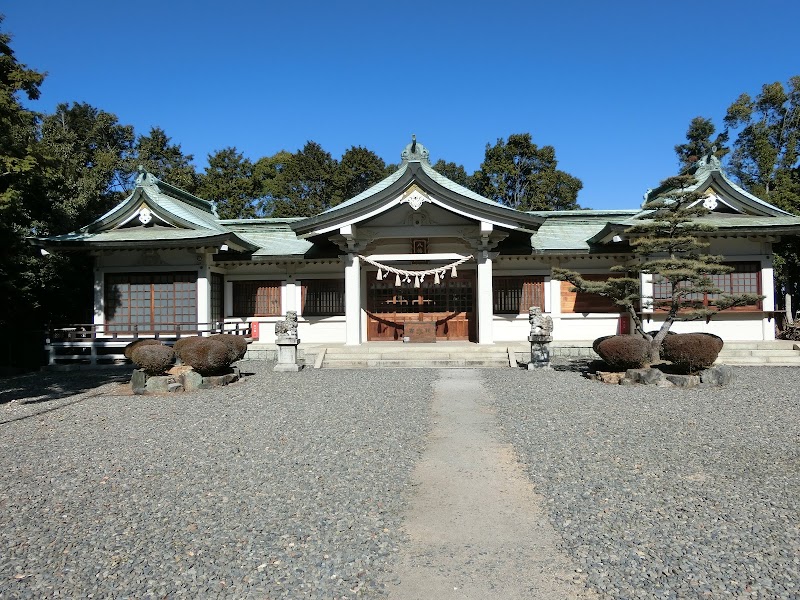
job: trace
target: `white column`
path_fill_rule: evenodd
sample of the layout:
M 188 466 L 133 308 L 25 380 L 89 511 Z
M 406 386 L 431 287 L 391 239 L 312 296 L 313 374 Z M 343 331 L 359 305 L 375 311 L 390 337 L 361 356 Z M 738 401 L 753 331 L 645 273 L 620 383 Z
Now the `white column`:
M 359 257 L 355 254 L 348 254 L 344 256 L 345 262 L 345 306 L 346 328 L 346 339 L 345 343 L 348 345 L 357 345 L 361 343 L 361 338 L 360 334 L 361 326 L 361 284 L 360 261 Z
M 94 271 L 94 306 L 93 323 L 97 325 L 104 324 L 105 320 L 104 291 L 104 274 L 101 270 L 96 268 Z
M 771 259 L 767 258 L 761 261 L 761 293 L 764 297 L 762 301 L 762 307 L 765 312 L 775 310 L 774 268 Z M 763 340 L 775 340 L 775 327 L 774 314 L 769 315 L 764 315 L 762 319 Z
M 198 323 L 210 323 L 210 280 L 207 266 L 204 266 L 199 269 L 197 281 L 197 317 Z
M 481 251 L 477 259 L 477 308 L 478 330 L 478 344 L 491 344 L 494 342 L 493 337 L 493 297 L 492 274 L 492 259 L 487 251 Z

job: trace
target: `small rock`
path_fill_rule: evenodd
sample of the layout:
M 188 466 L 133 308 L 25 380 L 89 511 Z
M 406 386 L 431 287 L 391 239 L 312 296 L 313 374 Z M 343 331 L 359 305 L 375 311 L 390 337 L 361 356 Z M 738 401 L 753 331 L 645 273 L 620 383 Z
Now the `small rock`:
M 676 387 L 687 388 L 697 387 L 700 383 L 700 377 L 695 375 L 666 374 L 666 379 Z

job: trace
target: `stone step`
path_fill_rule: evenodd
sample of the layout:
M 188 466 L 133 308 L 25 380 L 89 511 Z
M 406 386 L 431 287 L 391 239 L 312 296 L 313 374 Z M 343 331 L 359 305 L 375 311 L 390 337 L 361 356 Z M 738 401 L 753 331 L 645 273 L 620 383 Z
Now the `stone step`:
M 788 366 L 800 366 L 800 356 L 791 357 L 779 356 L 745 356 L 729 357 L 719 356 L 715 363 L 716 364 L 741 365 L 739 366 L 749 365 Z
M 730 348 L 724 347 L 720 354 L 721 357 L 742 357 L 746 356 L 761 357 L 774 357 L 778 356 L 789 357 L 800 357 L 800 351 L 789 349 L 760 349 Z
M 503 350 L 494 352 L 480 353 L 471 353 L 449 352 L 445 353 L 427 352 L 414 352 L 410 353 L 396 352 L 366 353 L 338 353 L 328 350 L 326 353 L 326 358 L 331 359 L 369 359 L 392 360 L 431 360 L 450 359 L 473 358 L 500 358 L 507 357 L 507 351 Z
M 426 360 L 418 360 L 411 358 L 402 360 L 364 359 L 343 358 L 330 360 L 326 356 L 322 368 L 328 369 L 353 369 L 376 368 L 510 368 L 507 358 L 503 360 L 497 360 L 474 358 L 461 358 Z

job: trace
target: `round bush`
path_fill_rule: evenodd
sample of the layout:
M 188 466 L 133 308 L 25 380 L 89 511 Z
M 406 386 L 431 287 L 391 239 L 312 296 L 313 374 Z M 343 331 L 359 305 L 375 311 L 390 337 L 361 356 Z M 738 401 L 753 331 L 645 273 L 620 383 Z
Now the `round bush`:
M 611 335 L 606 335 L 608 336 L 603 336 L 598 338 L 594 340 L 592 347 L 597 354 L 598 350 L 598 345 L 604 341 L 615 336 Z
M 199 341 L 188 343 L 181 347 L 181 360 L 183 364 L 191 366 L 195 371 L 202 375 L 210 375 L 219 374 L 227 370 L 231 363 L 231 356 L 227 344 L 221 341 L 209 337 L 207 338 L 197 338 Z
M 173 348 L 175 352 L 177 358 L 181 363 L 186 364 L 186 362 L 183 357 L 184 349 L 191 345 L 199 342 L 206 338 L 199 336 L 195 336 L 191 337 L 184 337 L 179 339 L 174 343 Z
M 151 344 L 141 344 L 133 349 L 131 356 L 131 360 L 140 368 L 150 375 L 160 375 L 167 371 L 174 361 L 175 355 L 173 349 L 167 346 L 160 344 L 155 345 Z
M 225 343 L 228 348 L 231 358 L 231 363 L 242 359 L 247 351 L 248 343 L 244 336 L 228 334 L 217 334 L 212 336 L 208 339 L 214 339 Z
M 686 373 L 692 373 L 712 366 L 724 344 L 723 340 L 716 335 L 704 333 L 691 333 L 687 334 L 678 334 L 666 337 L 662 345 L 662 358 L 671 362 L 676 369 Z
M 637 335 L 616 335 L 607 337 L 594 345 L 596 353 L 614 370 L 625 370 L 631 368 L 641 368 L 649 363 L 650 349 L 650 342 Z
M 162 345 L 160 341 L 150 338 L 135 340 L 127 345 L 124 350 L 124 355 L 126 359 L 132 360 L 132 353 L 134 349 L 140 346 L 147 345 Z

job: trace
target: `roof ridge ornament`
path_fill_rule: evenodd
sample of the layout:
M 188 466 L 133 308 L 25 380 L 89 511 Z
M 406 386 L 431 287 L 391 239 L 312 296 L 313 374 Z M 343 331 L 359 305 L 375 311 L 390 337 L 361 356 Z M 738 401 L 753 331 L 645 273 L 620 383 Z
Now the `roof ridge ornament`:
M 413 133 L 412 136 L 412 140 L 401 153 L 401 159 L 402 163 L 415 162 L 422 162 L 430 165 L 429 152 L 425 146 L 417 142 L 416 137 Z

